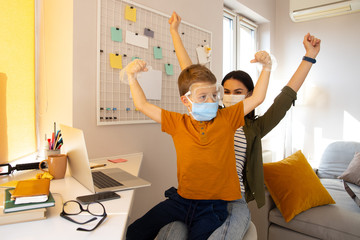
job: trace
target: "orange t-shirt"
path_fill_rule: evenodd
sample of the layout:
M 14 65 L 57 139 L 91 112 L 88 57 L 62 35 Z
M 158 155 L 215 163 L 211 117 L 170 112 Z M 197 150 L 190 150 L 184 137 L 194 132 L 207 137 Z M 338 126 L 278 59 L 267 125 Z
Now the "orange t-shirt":
M 243 103 L 241 102 L 228 108 L 218 110 L 216 117 L 210 121 L 196 121 L 189 116 L 184 114 L 162 110 L 161 122 L 162 126 L 162 131 L 166 132 L 172 136 L 176 150 L 177 160 L 178 194 L 184 198 L 188 199 L 203 200 L 222 200 L 231 201 L 241 198 L 240 184 L 236 170 L 236 164 L 234 148 L 234 134 L 237 129 L 244 125 L 244 120 Z

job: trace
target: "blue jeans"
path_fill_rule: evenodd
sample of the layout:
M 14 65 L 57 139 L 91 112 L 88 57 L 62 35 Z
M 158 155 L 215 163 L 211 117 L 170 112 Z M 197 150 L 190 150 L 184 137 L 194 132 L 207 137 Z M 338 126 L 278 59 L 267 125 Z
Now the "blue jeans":
M 189 230 L 187 233 L 188 239 L 201 240 L 207 239 L 213 232 L 215 230 L 223 224 L 226 219 L 228 214 L 226 201 L 218 200 L 195 200 L 185 199 L 178 195 L 176 188 L 171 188 L 165 192 L 165 196 L 169 198 L 160 203 L 150 210 L 144 216 L 137 220 L 128 227 L 126 235 L 126 240 L 146 240 L 155 238 L 161 228 L 169 223 L 176 221 L 184 222 Z
M 249 209 L 246 202 L 244 198 L 234 201 L 228 203 L 228 210 L 229 214 L 225 222 L 218 228 L 214 231 L 208 239 L 215 240 L 241 240 L 245 234 L 249 227 L 251 218 Z M 188 230 L 186 225 L 180 222 L 174 222 L 167 225 L 160 230 L 157 240 L 186 240 L 188 235 Z M 242 193 L 242 196 L 245 196 L 245 193 Z

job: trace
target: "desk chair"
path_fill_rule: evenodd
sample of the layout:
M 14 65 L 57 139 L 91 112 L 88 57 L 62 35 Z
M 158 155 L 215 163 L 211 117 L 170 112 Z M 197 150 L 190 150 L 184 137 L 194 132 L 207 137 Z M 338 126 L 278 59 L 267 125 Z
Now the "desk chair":
M 245 234 L 242 240 L 257 240 L 257 231 L 255 225 L 254 226 L 253 222 L 250 222 L 250 224 L 249 228 Z M 161 233 L 157 236 L 156 240 L 168 240 L 166 234 L 161 234 Z
M 253 222 L 250 222 L 250 224 L 249 228 L 244 236 L 242 240 L 257 240 L 257 233 L 255 225 L 254 226 Z

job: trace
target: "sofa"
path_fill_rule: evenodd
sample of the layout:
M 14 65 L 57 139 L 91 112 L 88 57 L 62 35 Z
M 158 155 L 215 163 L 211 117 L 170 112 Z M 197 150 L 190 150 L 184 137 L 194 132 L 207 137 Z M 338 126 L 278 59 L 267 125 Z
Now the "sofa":
M 276 206 L 271 195 L 267 189 L 266 194 L 266 204 L 262 208 L 258 209 L 254 201 L 249 203 L 249 208 L 251 212 L 252 222 L 256 225 L 258 240 L 273 240 L 284 239 L 299 240 L 322 239 L 330 239 L 339 240 L 343 239 L 350 240 L 360 239 L 360 208 L 345 190 L 343 180 L 337 177 L 341 175 L 348 169 L 349 162 L 353 162 L 355 152 L 360 152 L 360 142 L 355 142 L 336 141 L 328 145 L 321 158 L 319 168 L 314 170 L 321 183 L 326 189 L 336 203 L 334 204 L 327 204 L 310 208 L 298 214 L 287 223 L 282 214 Z M 356 184 L 348 183 L 349 187 L 353 190 L 358 197 L 360 196 L 360 187 Z M 360 178 L 360 171 L 358 177 Z

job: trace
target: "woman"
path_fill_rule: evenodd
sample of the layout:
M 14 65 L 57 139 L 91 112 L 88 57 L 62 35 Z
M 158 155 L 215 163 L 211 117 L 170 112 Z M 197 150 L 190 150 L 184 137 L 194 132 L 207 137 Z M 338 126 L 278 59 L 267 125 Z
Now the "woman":
M 304 36 L 303 43 L 306 53 L 298 68 L 290 80 L 275 99 L 273 103 L 263 116 L 255 117 L 254 112 L 249 113 L 245 118 L 245 125 L 236 131 L 234 140 L 237 170 L 241 187 L 242 194 L 245 198 L 234 201 L 228 203 L 229 216 L 223 225 L 213 232 L 209 239 L 230 239 L 228 240 L 242 239 L 248 229 L 250 221 L 250 213 L 246 203 L 255 200 L 259 209 L 265 204 L 265 196 L 262 155 L 261 139 L 278 124 L 296 99 L 297 92 L 303 83 L 314 62 L 317 55 L 319 53 L 321 41 L 308 33 Z M 234 71 L 227 74 L 222 81 L 225 95 L 223 101 L 226 108 L 249 96 L 254 88 L 253 82 L 250 76 L 246 73 L 242 71 Z M 182 43 L 178 30 L 181 18 L 174 12 L 169 20 L 170 30 L 181 70 L 192 64 L 192 63 Z M 187 229 L 186 225 L 180 222 L 174 222 L 164 227 L 160 232 L 158 236 L 158 240 L 167 239 L 187 239 Z M 270 64 L 267 66 L 263 66 L 262 74 L 271 68 Z

